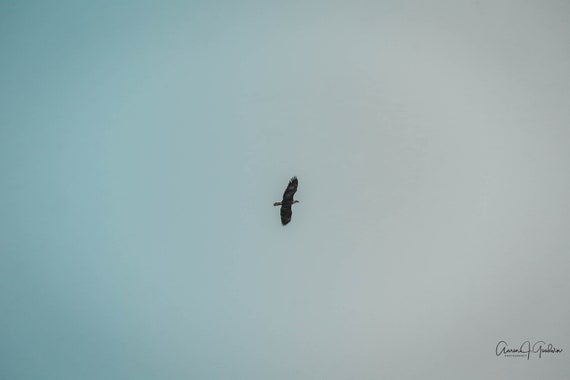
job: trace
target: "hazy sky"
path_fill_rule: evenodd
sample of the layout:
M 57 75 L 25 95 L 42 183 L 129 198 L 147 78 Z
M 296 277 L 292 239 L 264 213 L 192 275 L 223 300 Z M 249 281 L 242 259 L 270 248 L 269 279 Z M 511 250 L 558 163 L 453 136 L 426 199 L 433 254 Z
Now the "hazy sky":
M 570 128 L 570 2 L 556 0 L 219 2 L 193 1 L 54 1 L 1 2 L 0 22 L 0 379 L 29 379 L 567 379 L 570 372 Z M 542 340 L 564 350 L 558 354 L 531 355 L 530 360 L 497 356 L 494 350 L 501 339 L 513 347 Z M 275 203 L 294 174 L 300 179 L 292 223 L 282 228 Z

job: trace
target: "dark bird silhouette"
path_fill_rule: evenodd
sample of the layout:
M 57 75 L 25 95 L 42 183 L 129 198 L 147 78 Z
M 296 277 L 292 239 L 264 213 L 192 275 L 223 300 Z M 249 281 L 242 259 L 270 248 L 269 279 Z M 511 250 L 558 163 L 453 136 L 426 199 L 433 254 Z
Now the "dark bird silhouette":
M 289 182 L 287 187 L 284 192 L 282 202 L 275 202 L 273 206 L 281 206 L 280 212 L 282 225 L 286 225 L 291 221 L 292 213 L 292 205 L 299 202 L 298 200 L 294 200 L 293 198 L 298 186 L 298 182 L 297 177 L 293 177 Z

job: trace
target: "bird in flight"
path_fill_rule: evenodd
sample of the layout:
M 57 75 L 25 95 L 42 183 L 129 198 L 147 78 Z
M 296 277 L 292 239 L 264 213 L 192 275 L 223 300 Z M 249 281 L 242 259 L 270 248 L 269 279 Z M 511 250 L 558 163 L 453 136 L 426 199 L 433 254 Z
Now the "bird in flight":
M 281 202 L 275 202 L 273 206 L 281 206 L 280 212 L 282 225 L 286 225 L 291 221 L 292 213 L 292 205 L 299 202 L 298 200 L 294 200 L 293 198 L 298 186 L 298 182 L 297 177 L 291 178 L 285 191 Z

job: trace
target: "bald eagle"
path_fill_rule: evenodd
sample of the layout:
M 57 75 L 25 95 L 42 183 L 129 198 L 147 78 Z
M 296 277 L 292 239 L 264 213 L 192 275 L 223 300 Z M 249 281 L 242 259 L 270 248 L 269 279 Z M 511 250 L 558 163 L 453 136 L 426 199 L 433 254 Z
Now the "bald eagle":
M 280 212 L 282 225 L 286 225 L 291 221 L 292 213 L 292 205 L 299 202 L 298 200 L 294 200 L 293 197 L 296 191 L 297 191 L 298 183 L 297 177 L 291 178 L 285 191 L 281 202 L 275 202 L 273 206 L 281 206 Z

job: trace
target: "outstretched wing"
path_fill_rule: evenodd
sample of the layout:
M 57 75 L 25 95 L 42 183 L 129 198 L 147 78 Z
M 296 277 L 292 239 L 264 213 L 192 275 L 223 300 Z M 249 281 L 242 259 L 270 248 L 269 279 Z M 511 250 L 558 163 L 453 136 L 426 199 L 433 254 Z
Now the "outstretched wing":
M 291 205 L 282 205 L 280 211 L 282 225 L 284 225 L 288 224 L 291 220 L 292 214 L 292 210 Z
M 288 185 L 283 195 L 283 201 L 286 202 L 288 201 L 292 203 L 295 192 L 297 191 L 298 183 L 297 177 L 295 176 L 296 177 L 292 177 L 288 184 Z M 289 218 L 290 220 L 290 215 L 291 213 L 289 209 L 289 211 Z M 283 216 L 283 207 L 281 213 Z

